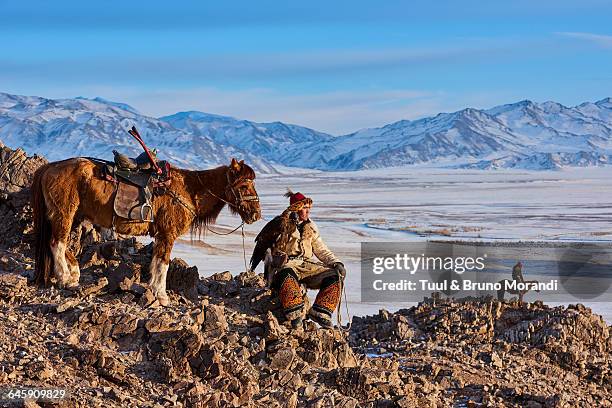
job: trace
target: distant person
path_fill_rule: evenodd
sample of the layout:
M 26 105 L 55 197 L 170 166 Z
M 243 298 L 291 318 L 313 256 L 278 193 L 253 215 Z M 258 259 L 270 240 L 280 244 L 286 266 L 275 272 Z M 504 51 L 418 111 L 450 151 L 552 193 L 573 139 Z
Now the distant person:
M 512 279 L 520 283 L 525 283 L 525 282 L 522 271 L 522 264 L 519 260 L 514 266 L 512 270 Z
M 251 268 L 255 269 L 261 260 L 267 257 L 266 266 L 271 268 L 271 276 L 266 276 L 271 282 L 271 286 L 277 293 L 286 318 L 294 328 L 301 326 L 304 301 L 300 283 L 311 289 L 319 289 L 314 303 L 307 316 L 322 327 L 329 328 L 333 327 L 331 318 L 340 301 L 343 282 L 346 272 L 343 264 L 327 246 L 321 237 L 315 223 L 309 218 L 312 200 L 299 192 L 295 193 L 289 191 L 285 196 L 289 198 L 289 207 L 281 214 L 266 224 L 256 238 L 256 245 L 251 258 Z M 313 255 L 321 262 L 315 262 Z

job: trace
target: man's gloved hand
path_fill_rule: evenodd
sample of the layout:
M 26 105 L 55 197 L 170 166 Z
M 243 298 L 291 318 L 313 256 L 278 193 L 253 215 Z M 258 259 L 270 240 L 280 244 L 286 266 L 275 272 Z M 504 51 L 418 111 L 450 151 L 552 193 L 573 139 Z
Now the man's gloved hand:
M 346 275 L 346 270 L 342 262 L 337 262 L 332 265 L 332 268 L 336 270 L 341 278 L 339 279 L 343 281 Z

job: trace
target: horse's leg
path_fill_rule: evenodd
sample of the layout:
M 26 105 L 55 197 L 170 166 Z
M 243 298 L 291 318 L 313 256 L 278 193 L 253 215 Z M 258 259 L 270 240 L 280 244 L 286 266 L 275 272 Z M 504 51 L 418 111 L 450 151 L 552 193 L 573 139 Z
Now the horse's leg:
M 51 243 L 51 250 L 54 260 L 54 273 L 59 287 L 69 286 L 70 287 L 78 286 L 80 276 L 80 272 L 78 264 L 74 255 L 67 250 L 72 219 L 75 211 L 65 213 L 58 213 L 52 222 L 53 237 Z
M 80 268 L 76 257 L 72 254 L 70 250 L 66 250 L 65 255 L 70 273 L 70 280 L 67 286 L 78 286 L 80 278 Z
M 65 258 L 66 245 L 65 242 L 60 241 L 53 239 L 51 243 L 51 252 L 53 257 L 54 273 L 55 277 L 57 281 L 57 285 L 61 288 L 68 285 L 70 278 L 70 271 Z
M 52 228 L 51 251 L 54 263 L 54 273 L 59 287 L 63 287 L 67 286 L 71 287 L 78 286 L 78 281 L 80 274 L 78 264 L 75 258 L 67 249 L 71 226 L 78 207 L 78 197 L 73 197 L 65 196 L 66 201 L 59 203 L 52 200 L 47 200 L 49 204 L 49 213 L 53 215 L 50 218 Z
M 174 241 L 174 238 L 164 235 L 156 235 L 153 251 L 153 256 L 150 267 L 151 278 L 149 284 L 154 295 L 162 306 L 168 306 L 169 300 L 166 291 L 166 278 L 170 260 L 170 256 Z

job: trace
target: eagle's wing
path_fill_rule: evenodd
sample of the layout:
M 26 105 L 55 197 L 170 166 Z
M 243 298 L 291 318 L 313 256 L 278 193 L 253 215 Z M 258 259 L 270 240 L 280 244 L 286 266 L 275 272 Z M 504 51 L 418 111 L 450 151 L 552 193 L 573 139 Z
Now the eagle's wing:
M 255 269 L 264 258 L 268 248 L 272 248 L 283 232 L 283 228 L 284 220 L 282 216 L 277 216 L 267 223 L 259 233 L 255 239 L 256 244 L 251 257 L 250 262 L 251 271 Z

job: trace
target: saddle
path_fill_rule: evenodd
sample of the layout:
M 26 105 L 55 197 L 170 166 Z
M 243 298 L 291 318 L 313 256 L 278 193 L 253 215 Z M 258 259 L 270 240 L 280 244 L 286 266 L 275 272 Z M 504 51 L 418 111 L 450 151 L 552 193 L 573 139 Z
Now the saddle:
M 114 162 L 93 158 L 87 158 L 99 167 L 102 179 L 116 184 L 113 206 L 115 215 L 133 221 L 153 222 L 153 215 L 152 200 L 154 195 L 162 195 L 171 182 L 170 165 L 167 161 L 155 161 L 162 172 L 158 174 L 152 166 L 140 167 L 137 160 L 132 159 L 122 160 L 124 158 L 117 159 L 118 154 L 116 152 Z M 128 156 L 119 154 L 125 158 Z

